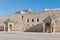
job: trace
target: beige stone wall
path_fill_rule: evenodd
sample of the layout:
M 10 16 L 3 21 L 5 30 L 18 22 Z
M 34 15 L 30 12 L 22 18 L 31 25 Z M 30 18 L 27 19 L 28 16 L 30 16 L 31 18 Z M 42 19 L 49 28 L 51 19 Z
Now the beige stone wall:
M 29 28 L 32 27 L 32 25 L 36 25 L 42 23 L 42 20 L 44 20 L 44 18 L 46 18 L 47 16 L 51 16 L 53 20 L 57 20 L 58 21 L 58 19 L 60 19 L 59 17 L 60 17 L 60 14 L 59 13 L 60 13 L 60 11 L 58 11 L 56 12 L 56 11 L 43 11 L 43 12 L 26 12 L 26 13 L 12 14 L 12 15 L 0 16 L 0 25 L 3 25 L 4 23 L 3 23 L 6 19 L 11 19 L 14 22 L 14 25 L 15 25 L 15 31 L 21 31 L 22 32 Z M 58 23 L 58 22 L 56 23 L 56 27 L 60 26 L 60 23 Z M 29 19 L 29 22 L 27 22 L 27 19 Z M 32 19 L 34 19 L 34 22 L 32 22 Z M 37 22 L 37 19 L 39 19 L 39 22 Z M 23 19 L 22 19 L 22 16 L 23 16 Z M 57 18 L 59 18 L 57 19 Z

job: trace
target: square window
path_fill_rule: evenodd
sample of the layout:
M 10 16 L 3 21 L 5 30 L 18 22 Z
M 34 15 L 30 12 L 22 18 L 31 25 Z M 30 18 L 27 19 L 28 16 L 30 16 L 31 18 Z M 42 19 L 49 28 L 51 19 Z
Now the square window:
M 34 19 L 32 19 L 32 22 L 34 22 Z
M 39 19 L 37 19 L 37 22 L 39 22 Z
M 29 19 L 27 19 L 27 22 L 29 22 Z

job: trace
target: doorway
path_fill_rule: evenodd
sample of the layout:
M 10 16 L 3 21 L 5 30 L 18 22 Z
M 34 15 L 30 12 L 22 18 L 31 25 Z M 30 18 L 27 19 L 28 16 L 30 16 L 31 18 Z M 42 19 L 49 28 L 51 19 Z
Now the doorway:
M 12 31 L 12 24 L 9 25 L 10 31 Z
M 49 32 L 48 33 L 52 32 L 51 27 L 51 22 L 46 22 L 45 25 L 45 32 Z

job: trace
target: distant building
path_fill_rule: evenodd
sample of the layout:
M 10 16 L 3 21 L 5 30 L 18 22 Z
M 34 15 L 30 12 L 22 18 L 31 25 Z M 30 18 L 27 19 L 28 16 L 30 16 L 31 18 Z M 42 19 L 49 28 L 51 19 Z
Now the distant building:
M 45 9 L 45 11 L 39 12 L 35 12 L 30 9 L 29 10 L 25 10 L 17 12 L 15 14 L 3 16 L 0 16 L 0 31 L 14 32 L 18 32 L 16 31 L 21 32 L 60 32 L 60 8 L 56 9 Z

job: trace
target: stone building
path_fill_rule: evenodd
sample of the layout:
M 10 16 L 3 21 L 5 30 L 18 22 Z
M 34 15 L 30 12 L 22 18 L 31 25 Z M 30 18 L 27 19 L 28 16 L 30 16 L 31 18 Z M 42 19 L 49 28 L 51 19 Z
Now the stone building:
M 45 9 L 44 11 L 38 12 L 33 11 L 30 9 L 17 12 L 15 14 L 3 16 L 0 16 L 0 31 L 13 32 L 60 32 L 60 9 L 59 8 L 57 9 Z

